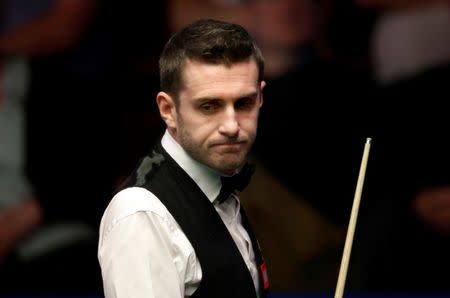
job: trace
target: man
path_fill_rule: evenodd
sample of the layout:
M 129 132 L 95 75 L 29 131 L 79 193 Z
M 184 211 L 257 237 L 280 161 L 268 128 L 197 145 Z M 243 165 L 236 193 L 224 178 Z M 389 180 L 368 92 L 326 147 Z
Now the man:
M 262 91 L 265 84 L 263 80 L 264 61 L 260 51 L 248 33 L 240 25 L 214 20 L 200 20 L 186 27 L 172 37 L 165 46 L 160 59 L 160 81 L 162 91 L 158 93 L 156 99 L 161 116 L 167 128 L 160 144 L 144 159 L 127 182 L 125 187 L 114 196 L 102 217 L 98 253 L 106 297 L 224 297 L 264 297 L 269 286 L 265 264 L 253 233 L 242 209 L 235 191 L 243 189 L 244 185 L 228 186 L 223 182 L 253 172 L 246 160 L 256 136 L 259 111 L 263 101 Z

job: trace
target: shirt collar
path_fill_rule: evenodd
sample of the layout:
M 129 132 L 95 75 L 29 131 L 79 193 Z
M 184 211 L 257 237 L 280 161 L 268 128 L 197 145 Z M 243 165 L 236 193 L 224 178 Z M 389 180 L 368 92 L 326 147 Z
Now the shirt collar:
M 195 182 L 212 203 L 215 200 L 219 193 L 221 187 L 220 174 L 211 168 L 193 159 L 171 135 L 166 129 L 161 141 L 162 146 L 167 152 L 177 163 Z

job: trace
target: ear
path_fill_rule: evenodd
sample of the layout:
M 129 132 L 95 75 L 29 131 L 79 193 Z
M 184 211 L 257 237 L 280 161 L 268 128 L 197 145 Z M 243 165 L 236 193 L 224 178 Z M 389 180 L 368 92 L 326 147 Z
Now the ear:
M 161 117 L 166 124 L 167 128 L 170 130 L 176 130 L 176 108 L 175 103 L 173 99 L 170 95 L 162 91 L 157 94 L 156 100 L 159 110 Z
M 264 87 L 265 89 L 266 83 L 265 81 L 261 81 L 260 86 L 260 101 L 259 106 L 260 108 L 263 104 L 263 100 L 264 102 L 263 97 L 264 99 L 263 92 Z

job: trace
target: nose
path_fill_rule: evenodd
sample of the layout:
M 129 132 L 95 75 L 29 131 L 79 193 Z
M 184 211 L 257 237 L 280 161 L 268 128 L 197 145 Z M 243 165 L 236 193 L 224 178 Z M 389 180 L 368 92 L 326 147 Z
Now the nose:
M 228 137 L 237 137 L 240 127 L 239 128 L 239 123 L 237 118 L 237 114 L 233 106 L 226 108 L 223 115 L 222 121 L 219 127 L 219 132 L 224 135 Z

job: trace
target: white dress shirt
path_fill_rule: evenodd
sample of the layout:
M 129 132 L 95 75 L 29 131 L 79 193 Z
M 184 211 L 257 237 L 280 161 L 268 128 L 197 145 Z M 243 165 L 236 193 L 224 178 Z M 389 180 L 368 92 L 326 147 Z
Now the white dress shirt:
M 171 214 L 155 195 L 146 189 L 139 187 L 131 187 L 121 191 L 114 196 L 101 219 L 98 252 L 98 257 L 102 272 L 105 297 L 161 298 L 166 297 L 175 298 L 191 296 L 199 286 L 202 276 L 202 269 L 191 244 Z M 214 201 L 219 193 L 221 185 L 219 174 L 211 169 L 192 159 L 174 139 L 166 132 L 162 139 L 162 146 L 198 185 L 212 203 L 223 221 L 235 242 L 251 274 L 256 289 L 259 289 L 259 280 L 257 267 L 250 237 L 242 225 L 239 211 L 240 205 L 238 198 L 234 196 L 221 204 Z

